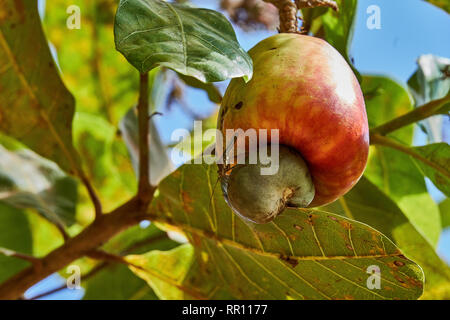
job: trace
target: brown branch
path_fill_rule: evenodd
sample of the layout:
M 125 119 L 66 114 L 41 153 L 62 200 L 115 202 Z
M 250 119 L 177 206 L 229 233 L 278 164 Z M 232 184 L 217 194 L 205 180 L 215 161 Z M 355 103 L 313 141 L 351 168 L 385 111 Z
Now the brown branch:
M 95 212 L 95 219 L 99 219 L 102 214 L 102 206 L 100 201 L 94 188 L 85 174 L 84 171 L 80 168 L 78 172 L 78 175 L 88 192 L 90 198 L 94 206 Z
M 295 0 L 296 6 L 297 4 L 298 9 L 305 8 L 324 7 L 329 7 L 336 11 L 338 11 L 338 6 L 336 2 L 332 0 Z
M 279 30 L 282 33 L 298 33 L 298 20 L 297 13 L 298 9 L 295 3 L 291 0 L 263 0 L 272 4 L 279 10 L 280 23 Z
M 159 241 L 164 239 L 168 239 L 166 233 L 161 233 L 161 234 L 154 236 L 149 237 L 141 241 L 135 243 L 120 253 L 120 256 L 128 254 L 132 252 L 136 249 L 154 242 Z M 86 274 L 81 276 L 81 281 L 85 281 L 92 277 L 99 272 L 104 269 L 113 265 L 114 263 L 105 259 L 106 260 L 96 266 Z M 59 287 L 50 290 L 35 296 L 28 300 L 35 300 L 52 294 L 58 292 L 67 288 L 67 284 L 64 284 Z M 95 258 L 100 258 L 100 255 L 96 255 L 96 257 L 94 253 Z
M 401 128 L 412 124 L 418 121 L 423 120 L 431 116 L 438 114 L 441 110 L 443 106 L 450 102 L 450 93 L 445 97 L 440 99 L 434 100 L 409 112 L 386 123 L 374 128 L 370 130 L 371 134 L 376 134 L 385 135 L 396 130 Z
M 115 235 L 124 230 L 138 223 L 146 218 L 145 212 L 146 208 L 142 206 L 142 201 L 134 198 L 109 214 L 102 215 L 75 237 L 68 240 L 65 244 L 51 252 L 42 259 L 42 268 L 29 267 L 4 282 L 0 286 L 0 299 L 19 299 L 28 288 L 55 272 L 61 269 L 73 261 L 84 256 L 99 247 Z M 150 200 L 154 195 L 150 194 Z
M 149 151 L 149 114 L 148 110 L 149 104 L 149 92 L 148 73 L 140 74 L 140 89 L 138 107 L 139 142 L 139 170 L 138 193 L 138 197 L 144 204 L 148 204 L 153 190 L 152 186 L 150 184 Z
M 0 247 L 0 254 L 11 257 L 13 257 L 32 263 L 34 267 L 39 268 L 41 267 L 42 263 L 41 259 L 28 255 L 21 253 L 5 248 Z
M 431 167 L 444 176 L 450 178 L 449 172 L 434 162 L 424 157 L 413 149 L 407 146 L 405 146 L 397 142 L 390 138 L 383 136 L 379 134 L 371 134 L 370 138 L 371 144 L 380 145 L 394 149 L 402 152 L 426 164 Z

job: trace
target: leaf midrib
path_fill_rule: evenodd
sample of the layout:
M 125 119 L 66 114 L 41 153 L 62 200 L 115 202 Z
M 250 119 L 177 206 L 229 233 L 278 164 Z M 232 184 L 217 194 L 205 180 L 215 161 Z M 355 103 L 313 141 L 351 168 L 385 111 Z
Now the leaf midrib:
M 49 121 L 47 113 L 43 107 L 40 99 L 36 96 L 31 87 L 25 75 L 20 66 L 15 58 L 11 49 L 6 39 L 2 30 L 0 30 L 0 43 L 3 48 L 20 81 L 25 88 L 28 94 L 33 100 L 37 102 L 39 113 L 49 128 L 53 137 L 54 137 L 64 154 L 66 158 L 69 162 L 73 170 L 78 174 L 79 172 L 76 162 L 67 148 L 57 133 L 57 132 L 52 123 Z

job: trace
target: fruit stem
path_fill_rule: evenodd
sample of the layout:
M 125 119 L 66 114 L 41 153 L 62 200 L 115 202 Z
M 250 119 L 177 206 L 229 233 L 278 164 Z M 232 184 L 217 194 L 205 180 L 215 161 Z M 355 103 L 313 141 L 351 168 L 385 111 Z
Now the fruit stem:
M 279 12 L 280 21 L 279 28 L 280 33 L 298 33 L 297 13 L 298 9 L 296 4 L 291 0 L 265 0 L 263 1 L 271 3 L 278 8 Z

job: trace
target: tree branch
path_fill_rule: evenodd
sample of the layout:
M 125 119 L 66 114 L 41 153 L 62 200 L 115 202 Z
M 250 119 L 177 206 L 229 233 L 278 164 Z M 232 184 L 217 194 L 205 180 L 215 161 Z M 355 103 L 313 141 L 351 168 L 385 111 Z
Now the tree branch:
M 164 239 L 168 239 L 166 233 L 161 233 L 161 234 L 154 236 L 149 237 L 132 245 L 120 253 L 120 257 L 121 256 L 129 254 L 138 248 L 152 243 L 156 241 L 159 241 Z M 106 260 L 96 266 L 84 275 L 81 276 L 81 281 L 85 281 L 92 277 L 96 274 L 102 270 L 114 265 L 113 261 Z M 67 284 L 63 284 L 63 285 L 45 292 L 28 299 L 31 300 L 35 300 L 52 294 L 58 292 L 67 288 Z M 99 254 L 94 258 L 100 258 Z
M 370 130 L 371 134 L 376 134 L 385 135 L 396 130 L 432 116 L 438 114 L 441 110 L 443 106 L 450 102 L 450 94 L 449 94 L 443 98 L 432 101 L 409 112 L 386 123 L 376 127 Z
M 336 2 L 332 0 L 295 0 L 296 6 L 297 4 L 298 9 L 305 8 L 324 7 L 329 7 L 336 11 L 338 11 L 338 6 Z
M 68 239 L 65 244 L 50 253 L 39 261 L 43 262 L 41 268 L 27 268 L 0 285 L 0 299 L 19 299 L 28 288 L 46 277 L 59 270 L 71 262 L 86 255 L 99 255 L 98 248 L 116 234 L 144 220 L 146 216 L 146 210 L 153 197 L 155 188 L 150 185 L 149 166 L 149 126 L 148 107 L 149 101 L 148 74 L 140 74 L 140 88 L 138 108 L 139 138 L 139 183 L 137 196 L 115 210 L 109 214 L 103 215 L 100 203 L 89 181 L 80 168 L 78 174 L 87 188 L 96 208 L 96 220 L 75 237 Z
M 138 223 L 146 218 L 146 208 L 139 199 L 134 198 L 109 214 L 102 215 L 75 237 L 70 239 L 63 245 L 50 253 L 41 259 L 42 267 L 38 268 L 30 267 L 23 270 L 0 285 L 0 299 L 19 299 L 28 288 L 55 272 L 61 269 L 73 261 L 85 255 L 99 247 L 115 235 L 124 230 Z M 150 200 L 154 195 L 150 194 Z
M 94 188 L 85 174 L 84 172 L 80 167 L 78 174 L 78 175 L 82 182 L 85 186 L 88 192 L 90 198 L 94 206 L 95 212 L 95 219 L 98 219 L 102 214 L 102 206 L 100 201 L 96 193 Z

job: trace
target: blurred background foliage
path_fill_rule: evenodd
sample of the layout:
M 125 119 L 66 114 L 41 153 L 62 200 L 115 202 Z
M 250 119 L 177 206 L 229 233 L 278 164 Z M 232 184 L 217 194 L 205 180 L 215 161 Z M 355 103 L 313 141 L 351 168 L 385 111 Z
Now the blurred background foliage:
M 129 143 L 125 143 L 122 123 L 137 104 L 139 74 L 114 47 L 113 23 L 118 0 L 54 0 L 46 2 L 41 0 L 40 5 L 43 27 L 64 82 L 76 99 L 76 112 L 73 124 L 74 142 L 82 157 L 87 174 L 98 191 L 105 210 L 111 210 L 135 194 L 136 180 L 130 155 L 132 151 Z M 0 177 L 1 182 L 8 181 L 11 189 L 24 191 L 12 200 L 14 207 L 4 197 L 0 202 L 0 246 L 41 257 L 63 243 L 62 227 L 71 235 L 77 234 L 93 220 L 92 206 L 84 188 L 73 180 L 32 153 L 24 154 L 21 145 L 12 139 L 0 135 L 2 159 L 33 159 L 30 164 L 53 189 L 58 182 L 66 184 L 64 194 L 56 195 L 54 207 L 63 212 L 55 218 L 48 209 L 41 207 L 42 200 L 55 195 L 42 193 L 41 184 L 32 181 L 26 188 L 20 185 L 20 176 Z M 357 40 L 352 44 L 348 36 L 349 28 L 338 29 L 343 22 L 330 9 L 303 10 L 304 25 L 313 33 L 332 42 L 362 75 L 361 81 L 366 100 L 370 126 L 374 127 L 448 92 L 447 81 L 439 89 L 420 91 L 428 83 L 434 89 L 433 80 L 422 74 L 426 67 L 419 69 L 407 84 L 411 71 L 391 71 L 396 61 L 389 61 L 382 71 L 374 62 L 372 70 L 361 62 L 362 31 L 365 23 L 364 10 L 359 9 L 354 32 Z M 410 158 L 397 151 L 372 145 L 366 178 L 394 201 L 427 244 L 432 244 L 433 255 L 440 238 L 441 231 L 450 225 L 450 201 L 427 179 Z M 192 120 L 203 120 L 203 129 L 215 128 L 218 106 L 228 81 L 205 85 L 192 78 L 180 76 L 171 70 L 157 68 L 151 72 L 151 103 L 153 110 L 163 113 L 155 118 L 155 128 L 168 154 L 175 146 L 169 135 L 178 127 L 192 128 Z M 72 263 L 81 267 L 83 277 L 84 299 L 158 299 L 151 288 L 126 267 L 104 263 L 88 258 L 83 258 Z M 178 1 L 221 10 L 234 24 L 240 42 L 246 50 L 262 39 L 277 32 L 278 12 L 273 6 L 260 0 Z M 153 250 L 171 250 L 186 240 L 174 231 L 167 233 L 149 222 L 144 222 L 111 239 L 103 249 L 116 254 L 140 254 Z M 409 126 L 393 133 L 389 136 L 408 145 L 419 145 L 431 142 L 450 141 L 448 116 L 437 116 L 422 122 L 419 126 Z M 81 298 L 68 290 L 63 290 L 64 282 L 58 277 L 52 277 L 27 291 L 27 297 L 34 297 L 55 287 L 61 294 L 46 297 Z M 27 263 L 0 255 L 0 283 L 24 267 Z M 81 10 L 81 30 L 68 30 L 66 26 L 68 5 L 77 5 Z M 428 298 L 450 297 L 448 284 L 443 284 L 439 278 L 439 284 L 427 293 Z M 423 9 L 421 1 L 397 1 L 417 12 Z M 432 52 L 420 45 L 421 54 L 433 53 L 437 55 L 450 52 L 444 44 L 440 52 Z M 343 12 L 347 24 L 353 22 L 353 10 Z M 448 59 L 433 57 L 435 65 L 449 65 Z M 448 11 L 446 1 L 428 1 Z M 430 65 L 430 58 L 422 57 L 418 66 Z M 358 6 L 365 8 L 371 3 L 361 0 Z M 61 276 L 68 277 L 67 270 L 61 270 Z M 347 1 L 345 5 L 356 5 L 356 1 Z M 400 24 L 407 19 L 403 17 L 395 23 Z M 26 203 L 20 207 L 17 197 Z M 421 23 L 434 23 L 431 18 Z M 448 239 L 443 248 L 450 248 Z M 427 11 L 437 16 L 443 13 Z M 8 164 L 0 162 L 0 169 Z M 386 1 L 380 1 L 382 5 L 388 6 Z M 436 42 L 440 35 L 434 35 Z

